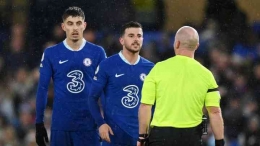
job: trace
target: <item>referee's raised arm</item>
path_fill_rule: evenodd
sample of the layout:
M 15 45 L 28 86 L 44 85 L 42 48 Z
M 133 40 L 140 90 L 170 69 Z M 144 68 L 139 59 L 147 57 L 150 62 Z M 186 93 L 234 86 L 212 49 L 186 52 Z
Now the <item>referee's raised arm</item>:
M 202 146 L 202 141 L 201 136 L 207 133 L 206 117 L 203 114 L 202 108 L 206 106 L 209 114 L 210 122 L 215 138 L 215 142 L 216 146 L 224 146 L 224 125 L 220 107 L 220 100 L 221 98 L 218 90 L 218 86 L 211 72 L 197 61 L 194 58 L 195 51 L 198 49 L 199 43 L 199 37 L 197 32 L 194 28 L 187 26 L 182 26 L 177 32 L 175 38 L 174 45 L 175 56 L 164 61 L 157 63 L 145 79 L 142 90 L 141 104 L 139 110 L 139 140 L 136 145 L 141 146 L 145 144 L 149 146 L 190 146 Z M 151 114 L 151 106 L 155 104 L 155 108 L 152 119 L 150 124 Z M 150 134 L 147 139 L 146 134 Z

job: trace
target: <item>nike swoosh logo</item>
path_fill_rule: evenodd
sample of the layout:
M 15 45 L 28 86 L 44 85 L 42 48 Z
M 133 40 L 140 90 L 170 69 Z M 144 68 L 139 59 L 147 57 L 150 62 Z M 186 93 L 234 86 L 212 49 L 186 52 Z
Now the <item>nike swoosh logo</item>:
M 124 75 L 125 74 L 116 74 L 115 76 L 116 78 Z
M 62 64 L 68 61 L 68 60 L 61 61 L 60 59 L 59 64 Z

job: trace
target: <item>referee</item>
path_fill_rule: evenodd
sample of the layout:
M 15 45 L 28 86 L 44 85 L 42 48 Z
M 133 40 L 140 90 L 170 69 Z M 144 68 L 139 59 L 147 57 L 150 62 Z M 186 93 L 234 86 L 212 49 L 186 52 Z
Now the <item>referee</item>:
M 141 104 L 139 110 L 139 139 L 136 146 L 143 146 L 147 138 L 146 145 L 153 146 L 202 146 L 202 142 L 201 138 L 203 129 L 202 118 L 203 114 L 202 110 L 205 104 L 209 115 L 211 127 L 215 137 L 215 142 L 216 146 L 224 146 L 224 126 L 220 106 L 220 96 L 216 82 L 211 72 L 194 59 L 194 54 L 199 45 L 199 37 L 197 31 L 193 28 L 188 26 L 184 26 L 177 31 L 174 44 L 174 49 L 176 56 L 161 62 L 157 63 L 146 78 L 143 86 Z M 149 139 L 147 135 L 151 118 L 151 108 L 155 103 L 155 111 L 150 125 L 151 129 L 150 128 Z

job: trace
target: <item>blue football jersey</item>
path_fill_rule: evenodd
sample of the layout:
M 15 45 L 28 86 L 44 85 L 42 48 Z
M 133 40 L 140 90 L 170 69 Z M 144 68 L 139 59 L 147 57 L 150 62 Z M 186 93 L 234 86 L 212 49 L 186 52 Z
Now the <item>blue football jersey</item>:
M 99 46 L 95 45 L 84 40 L 82 44 L 78 51 L 74 51 L 66 44 L 66 40 L 56 45 L 46 49 L 42 57 L 40 68 L 40 76 L 36 105 L 37 105 L 36 112 L 36 123 L 40 123 L 43 122 L 43 114 L 46 103 L 42 103 L 47 95 L 43 92 L 46 92 L 45 88 L 47 88 L 51 77 L 54 85 L 54 101 L 53 105 L 52 126 L 51 125 L 52 130 L 64 130 L 68 131 L 87 130 L 92 130 L 96 127 L 94 120 L 90 114 L 87 102 L 91 83 L 92 83 L 96 68 L 101 61 L 106 58 L 106 56 L 103 48 Z
M 112 56 L 101 62 L 96 72 L 92 86 L 90 96 L 90 98 L 95 98 L 101 95 L 100 90 L 104 88 L 104 97 L 102 97 L 102 100 L 104 112 L 104 119 L 106 123 L 110 124 L 111 122 L 117 125 L 128 134 L 134 138 L 138 138 L 138 110 L 140 102 L 141 97 L 141 93 L 143 82 L 146 76 L 150 71 L 154 65 L 153 63 L 139 56 L 139 57 L 135 65 L 130 65 L 124 57 L 121 52 L 120 53 Z M 112 129 L 114 132 L 116 135 L 116 129 Z

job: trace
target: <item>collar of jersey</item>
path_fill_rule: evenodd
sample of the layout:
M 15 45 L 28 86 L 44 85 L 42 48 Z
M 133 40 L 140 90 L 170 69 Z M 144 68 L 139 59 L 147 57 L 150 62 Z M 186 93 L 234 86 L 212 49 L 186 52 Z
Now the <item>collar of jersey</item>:
M 193 59 L 193 58 L 181 55 L 176 55 L 176 57 L 186 59 Z
M 78 50 L 74 50 L 67 44 L 66 39 L 63 41 L 64 46 L 68 49 L 72 51 L 78 51 L 82 50 L 86 43 L 86 41 L 84 38 L 82 43 Z
M 135 63 L 133 64 L 131 64 L 123 55 L 121 50 L 119 53 L 120 58 L 126 63 L 130 65 L 135 65 L 139 62 L 140 58 L 140 55 L 138 55 L 138 57 Z

